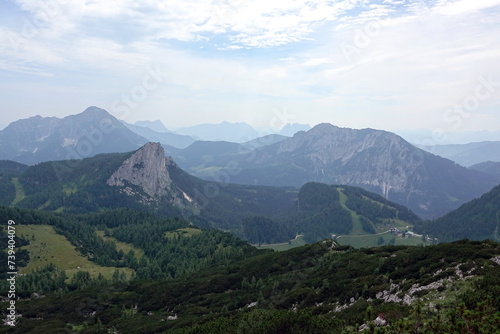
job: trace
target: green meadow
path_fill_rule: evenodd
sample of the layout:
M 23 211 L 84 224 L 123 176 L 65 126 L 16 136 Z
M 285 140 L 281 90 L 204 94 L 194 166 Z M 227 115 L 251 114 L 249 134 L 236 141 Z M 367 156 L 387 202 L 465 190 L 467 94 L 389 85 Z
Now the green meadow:
M 30 253 L 30 260 L 28 266 L 19 270 L 20 274 L 30 273 L 36 269 L 52 263 L 62 270 L 66 271 L 66 275 L 71 278 L 77 271 L 88 271 L 92 277 L 97 277 L 100 272 L 106 279 L 111 279 L 116 269 L 124 272 L 129 279 L 133 273 L 133 269 L 128 268 L 106 267 L 100 266 L 89 260 L 77 251 L 76 249 L 64 236 L 57 233 L 52 226 L 46 225 L 17 225 L 16 234 L 29 240 L 30 244 L 20 248 L 27 249 Z

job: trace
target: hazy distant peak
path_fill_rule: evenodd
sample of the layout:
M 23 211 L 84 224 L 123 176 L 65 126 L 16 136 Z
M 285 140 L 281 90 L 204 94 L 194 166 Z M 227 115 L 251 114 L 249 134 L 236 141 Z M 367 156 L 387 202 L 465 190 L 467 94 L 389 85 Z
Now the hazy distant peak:
M 372 135 L 381 136 L 393 140 L 406 142 L 403 138 L 398 135 L 388 131 L 370 128 L 359 129 L 355 129 L 343 127 L 339 127 L 328 123 L 320 123 L 307 132 L 308 134 L 313 135 L 323 136 L 328 135 L 337 135 L 341 134 L 344 136 L 355 136 Z
M 166 132 L 170 132 L 160 120 L 151 121 L 147 120 L 143 121 L 138 121 L 133 124 L 135 125 L 148 128 L 156 132 L 162 133 Z
M 50 123 L 54 125 L 60 122 L 60 119 L 56 117 L 43 117 L 39 115 L 35 115 L 37 116 L 32 116 L 28 118 L 22 119 L 17 120 L 12 122 L 1 131 L 23 131 L 20 129 L 31 129 L 27 131 L 31 131 L 41 124 Z
M 100 153 L 121 152 L 129 152 L 148 141 L 129 130 L 104 109 L 92 106 L 80 113 L 62 118 L 37 116 L 13 122 L 6 128 L 0 131 L 0 157 L 4 159 L 13 160 L 28 164 L 35 164 L 43 161 L 86 158 Z
M 310 130 L 319 131 L 330 131 L 336 129 L 341 129 L 340 127 L 333 125 L 329 123 L 320 123 L 316 125 Z
M 95 106 L 91 106 L 87 108 L 79 115 L 88 115 L 95 116 L 110 115 L 106 110 Z
M 292 123 L 288 123 L 280 130 L 279 134 L 285 136 L 291 137 L 298 132 L 303 131 L 307 131 L 311 129 L 311 127 L 307 124 L 302 124 L 296 123 L 290 124 Z
M 85 126 L 94 126 L 99 128 L 106 124 L 106 126 L 111 126 L 114 128 L 119 128 L 123 127 L 119 120 L 114 116 L 104 109 L 95 106 L 91 106 L 86 109 L 82 112 L 78 114 L 70 115 L 63 118 L 62 121 L 64 124 L 68 124 L 68 122 L 76 124 L 80 127 Z
M 240 144 L 243 146 L 250 149 L 255 149 L 257 148 L 271 145 L 289 138 L 290 137 L 279 134 L 272 134 L 260 137 L 259 137 L 249 141 Z M 303 132 L 305 131 L 300 131 Z
M 57 117 L 43 117 L 40 115 L 36 115 L 24 119 L 20 119 L 13 122 L 11 124 L 18 122 L 20 122 L 28 120 L 33 121 L 37 121 L 45 119 L 53 119 Z
M 246 123 L 242 122 L 238 123 L 223 122 L 217 124 L 207 123 L 179 129 L 176 132 L 180 134 L 188 135 L 202 140 L 215 141 L 228 141 L 241 143 L 258 137 L 258 133 L 253 127 Z
M 316 125 L 308 131 L 306 133 L 312 136 L 317 136 L 336 135 L 342 133 L 346 134 L 349 133 L 353 133 L 358 131 L 350 128 L 343 128 L 333 125 L 329 123 L 321 123 Z
M 96 106 L 90 106 L 86 108 L 83 112 L 84 113 L 94 111 L 105 111 L 105 110 Z

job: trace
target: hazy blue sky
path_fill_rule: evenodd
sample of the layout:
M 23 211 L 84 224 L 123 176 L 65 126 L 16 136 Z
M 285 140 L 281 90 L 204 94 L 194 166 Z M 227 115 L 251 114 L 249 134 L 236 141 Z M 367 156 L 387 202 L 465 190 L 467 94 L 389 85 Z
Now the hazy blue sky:
M 500 130 L 500 0 L 375 1 L 361 0 L 320 1 L 268 0 L 168 0 L 114 0 L 108 1 L 70 0 L 9 0 L 0 2 L 0 123 L 7 124 L 14 120 L 36 115 L 60 117 L 81 112 L 88 106 L 98 106 L 129 122 L 160 119 L 169 128 L 202 123 L 235 122 L 244 121 L 256 127 L 281 127 L 286 121 L 313 124 L 328 122 L 339 126 L 357 128 L 369 127 L 389 130 L 422 128 L 441 131 Z

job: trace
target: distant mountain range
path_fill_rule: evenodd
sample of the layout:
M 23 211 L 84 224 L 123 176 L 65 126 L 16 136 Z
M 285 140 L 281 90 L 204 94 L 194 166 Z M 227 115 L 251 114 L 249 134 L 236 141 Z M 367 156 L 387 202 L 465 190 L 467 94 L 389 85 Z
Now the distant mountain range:
M 17 161 L 28 165 L 46 161 L 84 158 L 103 153 L 126 152 L 134 151 L 149 141 L 161 142 L 166 152 L 181 168 L 194 175 L 224 185 L 228 183 L 271 186 L 292 186 L 298 188 L 309 182 L 357 186 L 376 193 L 391 201 L 407 206 L 420 216 L 426 218 L 437 217 L 484 193 L 498 183 L 498 177 L 466 168 L 417 148 L 393 133 L 370 129 L 356 130 L 321 124 L 307 131 L 298 131 L 292 138 L 279 135 L 269 135 L 241 143 L 222 141 L 195 141 L 193 137 L 167 132 L 158 132 L 151 129 L 162 130 L 168 129 L 160 122 L 145 122 L 146 127 L 122 123 L 104 110 L 91 106 L 81 114 L 66 117 L 62 119 L 35 117 L 14 122 L 0 132 L 0 159 Z M 224 123 L 217 125 L 207 124 L 192 128 L 198 130 L 200 135 L 211 129 L 222 137 L 227 131 L 239 136 L 255 134 L 248 125 L 241 123 Z M 285 132 L 308 127 L 296 124 L 284 127 Z
M 159 133 L 168 132 L 173 132 L 169 130 L 165 127 L 165 125 L 159 120 L 155 120 L 157 121 L 136 121 L 134 125 L 141 127 L 145 127 L 150 129 L 154 131 Z
M 196 143 L 183 150 L 169 151 L 180 166 L 190 173 L 209 180 L 226 180 L 233 183 L 245 184 L 300 187 L 308 181 L 358 186 L 381 195 L 390 200 L 407 206 L 422 217 L 430 218 L 439 216 L 478 196 L 492 188 L 497 182 L 495 178 L 480 172 L 469 170 L 450 161 L 417 148 L 398 136 L 389 132 L 370 129 L 356 130 L 338 127 L 328 124 L 320 124 L 306 132 L 302 131 L 295 134 L 293 138 L 287 138 L 276 143 L 250 150 L 242 145 L 217 142 Z
M 294 123 L 292 124 L 288 123 L 281 129 L 279 134 L 283 136 L 290 137 L 291 137 L 296 133 L 302 131 L 307 131 L 311 129 L 311 128 L 308 124 L 304 124 Z
M 223 122 L 218 124 L 201 124 L 189 127 L 181 128 L 176 130 L 177 133 L 193 137 L 199 140 L 212 141 L 226 141 L 239 143 L 248 141 L 259 137 L 258 132 L 251 126 L 245 123 L 235 123 Z
M 233 123 L 225 122 L 217 124 L 203 124 L 181 129 L 176 132 L 170 130 L 160 121 L 141 121 L 131 124 L 118 120 L 106 111 L 96 107 L 89 107 L 82 113 L 61 118 L 37 116 L 19 120 L 10 124 L 4 129 L 0 129 L 0 159 L 12 160 L 29 165 L 45 161 L 81 158 L 87 157 L 102 153 L 124 152 L 136 149 L 148 142 L 159 142 L 166 147 L 181 149 L 185 148 L 196 141 L 222 141 L 238 142 L 248 147 L 254 148 L 278 141 L 302 129 L 308 129 L 309 125 L 293 124 L 288 124 L 280 131 L 288 135 L 278 134 L 271 134 L 259 137 L 259 132 L 246 123 Z
M 177 129 L 175 133 L 187 135 L 202 141 L 224 141 L 238 143 L 245 143 L 268 135 L 270 131 L 266 131 L 266 135 L 263 135 L 257 130 L 247 124 L 242 122 L 238 123 L 223 122 L 216 124 L 203 124 Z M 294 123 L 295 124 L 287 124 L 276 134 L 285 137 L 290 137 L 300 131 L 306 131 L 310 129 L 310 125 Z
M 451 237 L 440 232 L 439 228 L 448 230 L 450 226 L 469 224 L 458 237 L 484 237 L 497 235 L 495 216 L 498 212 L 498 187 L 493 190 L 493 195 L 485 195 L 488 201 L 479 206 L 473 201 L 461 207 L 459 213 L 451 213 L 437 221 L 424 223 L 409 209 L 358 187 L 328 185 L 323 183 L 308 182 L 299 188 L 240 185 L 202 180 L 188 174 L 178 167 L 172 159 L 165 156 L 162 146 L 158 143 L 148 143 L 136 151 L 117 154 L 103 154 L 77 161 L 59 161 L 42 163 L 31 167 L 5 161 L 0 163 L 0 191 L 3 205 L 13 205 L 26 208 L 72 213 L 86 213 L 125 207 L 153 213 L 162 216 L 184 216 L 200 227 L 212 227 L 230 231 L 235 235 L 255 243 L 286 242 L 298 234 L 303 235 L 305 241 L 313 242 L 338 235 L 367 236 L 368 245 L 375 245 L 377 230 L 382 226 L 400 226 L 402 231 L 416 224 L 418 232 L 434 235 L 452 240 L 458 239 L 455 235 Z M 456 216 L 467 217 L 469 215 L 480 215 L 476 218 L 456 220 Z M 470 233 L 475 223 L 482 233 Z M 491 223 L 495 226 L 484 229 L 480 226 Z M 453 228 L 454 234 L 459 230 Z
M 495 141 L 500 141 L 500 131 L 476 131 L 454 132 L 452 131 L 440 133 L 435 130 L 422 129 L 420 130 L 399 130 L 394 132 L 401 136 L 406 140 L 417 145 L 425 145 L 429 146 L 430 144 L 435 145 L 458 144 L 467 144 L 472 142 Z
M 49 117 L 45 118 L 37 116 L 17 121 L 10 124 L 4 129 L 0 131 L 0 159 L 17 161 L 29 165 L 52 160 L 79 159 L 92 156 L 100 153 L 123 152 L 134 150 L 146 143 L 148 140 L 131 131 L 115 118 L 104 110 L 96 107 L 89 107 L 82 113 L 61 118 Z
M 467 167 L 480 163 L 488 161 L 500 162 L 500 141 L 487 141 L 483 142 L 476 142 L 465 144 L 436 145 L 432 146 L 418 146 L 421 148 L 431 153 L 438 155 L 456 162 L 461 165 Z
M 491 175 L 495 177 L 500 181 L 500 162 L 488 161 L 480 163 L 479 163 L 469 167 L 471 169 L 480 171 Z
M 152 127 L 156 129 L 158 130 L 153 130 L 150 126 L 145 126 L 150 123 L 145 122 L 141 123 L 139 122 L 134 125 L 122 122 L 126 127 L 135 133 L 145 138 L 151 142 L 159 142 L 164 145 L 170 146 L 176 148 L 185 148 L 195 142 L 197 140 L 192 137 L 186 135 L 182 135 L 167 131 L 166 132 L 162 132 L 156 131 L 161 129 L 160 123 L 154 123 L 157 125 Z M 137 124 L 143 124 L 143 127 Z
M 103 154 L 77 161 L 64 161 L 46 162 L 30 167 L 8 162 L 0 163 L 0 172 L 5 171 L 0 183 L 0 192 L 4 201 L 3 205 L 15 205 L 19 207 L 71 213 L 86 213 L 125 207 L 154 213 L 163 216 L 184 216 L 200 227 L 213 227 L 229 231 L 238 236 L 254 243 L 288 242 L 300 233 L 308 243 L 341 234 L 374 234 L 379 224 L 394 224 L 397 220 L 401 226 L 411 226 L 420 219 L 408 209 L 362 189 L 345 186 L 334 186 L 318 183 L 307 183 L 299 189 L 291 188 L 222 184 L 199 179 L 186 173 L 176 165 L 172 159 L 165 156 L 162 146 L 158 143 L 148 143 L 134 152 L 115 154 Z M 377 238 L 370 238 L 373 246 Z

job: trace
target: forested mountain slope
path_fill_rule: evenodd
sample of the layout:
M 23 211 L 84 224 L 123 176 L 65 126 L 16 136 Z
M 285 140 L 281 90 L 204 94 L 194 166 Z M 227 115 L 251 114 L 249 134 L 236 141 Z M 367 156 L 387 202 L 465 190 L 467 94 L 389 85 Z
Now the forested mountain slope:
M 464 238 L 468 238 L 474 240 L 481 240 L 488 239 L 500 241 L 500 186 L 496 186 L 495 188 L 478 198 L 471 201 L 461 206 L 461 207 L 434 221 L 417 223 L 414 229 L 420 233 L 430 234 L 436 237 L 441 241 L 450 241 Z
M 4 191 L 13 194 L 5 204 L 14 204 L 19 207 L 70 213 L 85 213 L 126 207 L 148 212 L 165 217 L 184 217 L 200 227 L 212 227 L 230 231 L 234 234 L 255 244 L 286 243 L 300 234 L 308 242 L 314 242 L 337 235 L 363 234 L 374 235 L 388 230 L 389 226 L 410 227 L 420 219 L 403 206 L 391 202 L 378 195 L 354 187 L 309 183 L 299 189 L 275 187 L 235 185 L 227 182 L 230 178 L 214 182 L 199 179 L 184 172 L 171 158 L 165 157 L 162 146 L 157 143 L 149 143 L 134 152 L 115 154 L 105 154 L 80 160 L 45 162 L 29 168 L 15 177 L 5 178 Z M 383 238 L 373 237 L 366 245 L 374 245 L 391 241 Z

